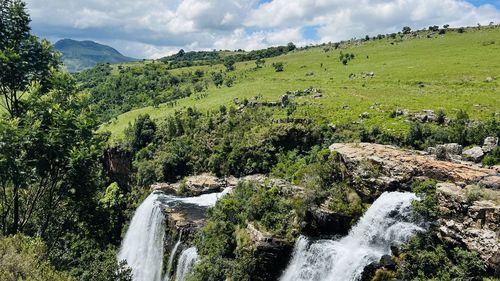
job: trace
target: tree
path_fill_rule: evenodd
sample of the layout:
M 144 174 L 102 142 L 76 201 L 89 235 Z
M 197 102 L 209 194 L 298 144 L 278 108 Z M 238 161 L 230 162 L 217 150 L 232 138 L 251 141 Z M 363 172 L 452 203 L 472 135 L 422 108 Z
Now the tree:
M 283 62 L 275 62 L 277 63 L 273 63 L 272 65 L 275 69 L 276 72 L 282 72 L 284 70 L 284 66 Z
M 223 84 L 224 80 L 222 73 L 218 72 L 217 73 L 213 73 L 212 76 L 212 81 L 213 81 L 215 86 L 218 87 L 219 87 Z
M 402 33 L 405 34 L 409 34 L 411 32 L 411 28 L 407 26 L 405 26 L 404 28 L 403 26 Z
M 11 118 L 19 117 L 22 113 L 22 98 L 33 83 L 40 84 L 42 93 L 47 92 L 50 82 L 48 78 L 50 70 L 59 66 L 59 60 L 57 55 L 52 52 L 52 48 L 49 42 L 45 40 L 41 41 L 36 37 L 30 34 L 30 18 L 26 11 L 25 3 L 18 0 L 0 0 L 0 70 L 0 94 L 2 98 L 2 105 L 10 115 Z
M 265 63 L 265 60 L 264 60 L 260 58 L 255 61 L 256 67 L 257 68 L 262 68 Z
M 134 124 L 134 125 L 128 127 L 125 133 L 129 143 L 131 144 L 131 149 L 134 153 L 145 147 L 154 140 L 155 135 L 157 127 L 155 121 L 151 120 L 150 116 L 146 114 L 147 115 L 139 115 Z
M 296 47 L 294 43 L 293 42 L 289 42 L 287 45 L 287 47 L 288 51 L 292 51 L 296 49 Z
M 235 60 L 232 58 L 228 58 L 230 59 L 225 60 L 224 65 L 226 67 L 226 71 L 234 71 L 235 69 Z

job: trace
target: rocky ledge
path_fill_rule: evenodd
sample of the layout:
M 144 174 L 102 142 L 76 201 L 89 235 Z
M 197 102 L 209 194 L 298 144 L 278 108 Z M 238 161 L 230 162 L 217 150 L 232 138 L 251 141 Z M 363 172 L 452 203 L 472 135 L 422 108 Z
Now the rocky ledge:
M 230 181 L 231 179 L 220 178 L 207 174 L 200 174 L 187 177 L 181 181 L 174 183 L 157 183 L 152 185 L 151 189 L 155 190 L 159 190 L 164 192 L 168 194 L 186 194 L 192 196 L 196 196 L 210 193 L 219 192 L 230 185 L 236 185 Z
M 415 177 L 425 177 L 441 181 L 451 181 L 463 186 L 470 184 L 478 184 L 487 188 L 500 189 L 500 177 L 498 168 L 490 169 L 484 168 L 474 163 L 465 161 L 453 162 L 437 160 L 432 156 L 420 151 L 406 150 L 393 146 L 368 143 L 337 143 L 330 146 L 330 150 L 337 152 L 345 168 L 344 176 L 352 180 L 360 196 L 366 201 L 374 201 L 383 191 L 408 190 Z

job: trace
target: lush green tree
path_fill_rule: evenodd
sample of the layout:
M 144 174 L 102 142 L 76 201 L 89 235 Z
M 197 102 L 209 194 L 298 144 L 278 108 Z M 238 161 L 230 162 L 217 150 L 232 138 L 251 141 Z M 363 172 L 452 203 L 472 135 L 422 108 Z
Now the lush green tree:
M 36 37 L 30 34 L 30 18 L 26 10 L 25 3 L 19 0 L 0 0 L 0 93 L 2 100 L 2 105 L 8 112 L 11 118 L 20 117 L 23 113 L 23 97 L 33 83 L 39 83 L 41 92 L 46 92 L 50 86 L 49 75 L 50 70 L 58 66 L 59 62 L 57 55 L 52 52 L 51 44 L 45 40 L 41 41 Z
M 145 147 L 154 140 L 155 135 L 157 127 L 155 121 L 151 120 L 150 116 L 146 114 L 147 115 L 141 115 L 136 119 L 134 124 L 128 127 L 125 133 L 127 140 L 130 145 L 130 149 L 134 152 L 136 152 Z
M 214 84 L 216 87 L 220 87 L 223 83 L 224 82 L 224 78 L 222 74 L 223 73 L 216 72 L 218 73 L 213 73 L 212 76 L 212 80 Z
M 265 60 L 258 58 L 260 59 L 258 59 L 255 61 L 256 67 L 257 68 L 262 68 L 264 66 L 265 62 Z
M 227 59 L 224 62 L 224 66 L 226 67 L 226 71 L 234 71 L 235 69 L 235 62 L 234 58 L 231 57 Z
M 73 280 L 69 275 L 58 271 L 47 261 L 47 248 L 41 239 L 32 238 L 18 234 L 14 236 L 0 238 L 0 280 L 7 281 L 69 281 Z
M 407 26 L 405 26 L 404 28 L 403 26 L 402 33 L 405 34 L 409 34 L 411 32 L 411 28 Z

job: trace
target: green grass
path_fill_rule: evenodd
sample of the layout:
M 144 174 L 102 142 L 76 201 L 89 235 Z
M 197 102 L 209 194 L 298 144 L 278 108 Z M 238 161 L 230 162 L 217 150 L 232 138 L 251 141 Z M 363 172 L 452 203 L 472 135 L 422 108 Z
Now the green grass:
M 112 140 L 120 139 L 126 126 L 141 114 L 148 114 L 153 118 L 160 120 L 178 110 L 189 107 L 195 107 L 200 110 L 216 109 L 221 105 L 232 105 L 234 98 L 242 99 L 251 99 L 261 94 L 262 100 L 277 101 L 286 91 L 302 89 L 312 86 L 323 90 L 323 96 L 317 100 L 309 96 L 293 99 L 299 106 L 293 116 L 317 119 L 325 119 L 335 124 L 362 122 L 368 126 L 379 125 L 382 129 L 400 132 L 406 130 L 408 123 L 405 118 L 389 118 L 389 113 L 396 109 L 405 109 L 413 112 L 425 109 L 443 109 L 452 117 L 458 109 L 465 109 L 473 119 L 485 119 L 500 110 L 500 92 L 498 88 L 500 77 L 500 28 L 484 28 L 480 30 L 468 29 L 466 33 L 449 32 L 443 36 L 428 38 L 423 33 L 418 38 L 396 42 L 391 39 L 378 40 L 333 51 L 325 52 L 321 46 L 266 60 L 265 68 L 255 70 L 254 61 L 236 63 L 236 71 L 229 74 L 238 77 L 233 87 L 209 88 L 207 97 L 198 100 L 193 96 L 179 100 L 174 108 L 163 105 L 158 108 L 148 107 L 135 110 L 125 113 L 101 127 L 102 131 L 106 130 L 112 132 Z M 338 59 L 340 51 L 354 53 L 357 57 L 346 66 L 342 65 Z M 202 69 L 208 72 L 224 68 L 220 65 L 185 68 L 172 70 L 172 73 Z M 276 73 L 271 64 L 280 60 L 286 64 L 284 72 Z M 375 72 L 374 78 L 361 78 L 361 72 Z M 369 112 L 370 118 L 361 120 L 358 115 L 363 112 Z M 349 73 L 356 73 L 358 78 L 350 80 Z M 494 82 L 485 82 L 486 77 L 495 77 Z M 310 77 L 305 75 L 314 72 Z

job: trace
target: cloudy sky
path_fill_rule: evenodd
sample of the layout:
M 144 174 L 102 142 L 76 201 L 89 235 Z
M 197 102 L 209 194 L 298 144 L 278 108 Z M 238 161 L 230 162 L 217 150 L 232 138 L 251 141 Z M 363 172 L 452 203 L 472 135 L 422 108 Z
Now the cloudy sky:
M 256 49 L 293 42 L 299 45 L 340 40 L 399 31 L 404 26 L 409 26 L 415 29 L 435 25 L 468 26 L 493 22 L 500 23 L 500 0 L 319 0 L 113 0 L 26 0 L 32 19 L 32 28 L 35 34 L 53 41 L 64 38 L 70 38 L 80 40 L 92 40 L 112 46 L 126 55 L 139 58 L 156 58 L 176 52 L 181 48 L 188 50 L 232 49 Z

